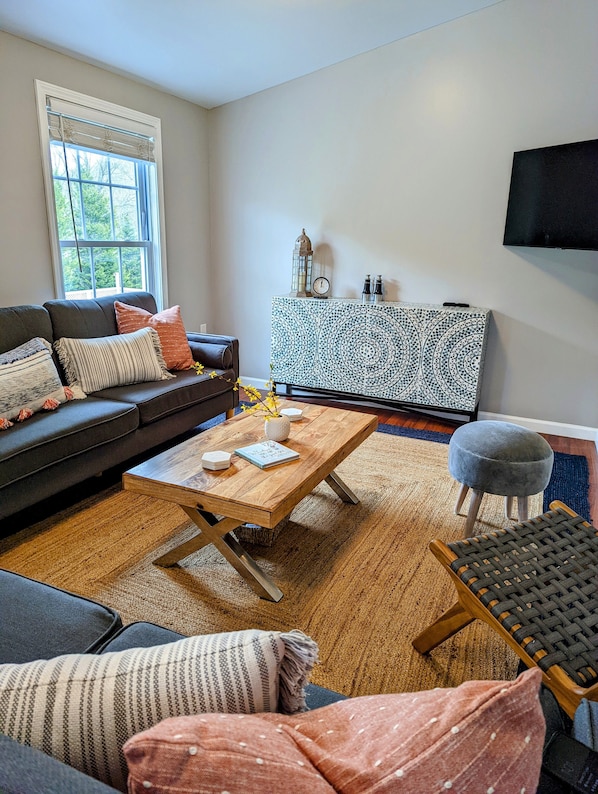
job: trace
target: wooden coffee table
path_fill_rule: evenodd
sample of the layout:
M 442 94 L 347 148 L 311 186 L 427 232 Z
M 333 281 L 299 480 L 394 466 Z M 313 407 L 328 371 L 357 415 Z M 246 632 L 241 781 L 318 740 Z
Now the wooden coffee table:
M 123 487 L 128 490 L 178 504 L 198 527 L 200 533 L 154 561 L 157 565 L 169 567 L 206 545 L 213 544 L 261 598 L 278 602 L 284 594 L 250 556 L 231 532 L 246 522 L 272 529 L 307 495 L 324 479 L 343 501 L 356 504 L 360 501 L 333 470 L 377 428 L 377 416 L 359 412 L 315 405 L 300 404 L 293 401 L 284 404 L 303 409 L 303 419 L 291 423 L 291 436 L 284 444 L 300 453 L 300 459 L 264 470 L 233 454 L 230 469 L 209 472 L 201 467 L 203 452 L 219 450 L 231 452 L 236 448 L 264 440 L 263 419 L 256 416 L 239 415 L 189 439 L 133 468 L 123 475 Z

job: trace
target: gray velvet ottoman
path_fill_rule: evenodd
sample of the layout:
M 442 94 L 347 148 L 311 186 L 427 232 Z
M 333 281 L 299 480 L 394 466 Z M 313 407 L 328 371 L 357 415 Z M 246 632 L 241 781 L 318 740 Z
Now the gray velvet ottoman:
M 547 441 L 539 434 L 515 424 L 500 421 L 484 420 L 461 426 L 454 432 L 450 440 L 448 465 L 451 476 L 462 484 L 454 511 L 458 514 L 469 489 L 473 490 L 465 526 L 465 538 L 474 534 L 474 525 L 484 492 L 506 497 L 506 514 L 510 519 L 513 496 L 518 498 L 518 521 L 525 521 L 528 517 L 528 497 L 544 490 L 551 476 L 554 454 Z

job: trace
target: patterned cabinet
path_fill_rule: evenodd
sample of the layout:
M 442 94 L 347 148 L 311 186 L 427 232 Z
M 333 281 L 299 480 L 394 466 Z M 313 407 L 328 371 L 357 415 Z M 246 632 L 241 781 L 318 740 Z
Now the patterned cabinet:
M 272 351 L 273 379 L 275 383 L 323 393 L 332 393 L 406 405 L 421 406 L 476 415 L 479 397 L 490 310 L 475 308 L 448 308 L 432 305 L 401 303 L 366 304 L 355 300 L 274 297 L 272 301 Z

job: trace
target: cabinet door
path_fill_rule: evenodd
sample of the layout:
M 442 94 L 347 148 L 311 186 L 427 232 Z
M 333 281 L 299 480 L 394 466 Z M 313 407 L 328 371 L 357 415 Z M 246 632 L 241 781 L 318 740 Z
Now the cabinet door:
M 417 400 L 419 404 L 470 412 L 475 410 L 479 397 L 486 340 L 488 312 L 475 310 L 461 311 L 446 309 L 429 309 L 422 320 L 421 335 L 421 370 L 420 389 Z

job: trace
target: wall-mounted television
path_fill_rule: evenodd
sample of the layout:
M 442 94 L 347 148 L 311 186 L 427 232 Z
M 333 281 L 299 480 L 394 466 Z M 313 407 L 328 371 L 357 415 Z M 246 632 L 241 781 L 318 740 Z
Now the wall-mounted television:
M 514 152 L 503 245 L 598 250 L 598 139 Z

